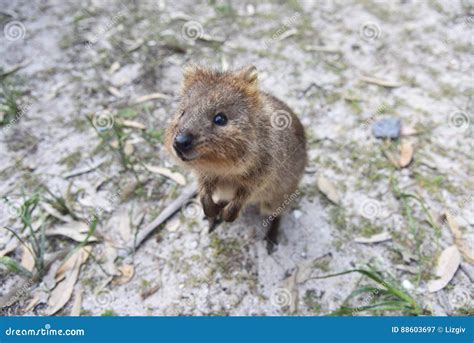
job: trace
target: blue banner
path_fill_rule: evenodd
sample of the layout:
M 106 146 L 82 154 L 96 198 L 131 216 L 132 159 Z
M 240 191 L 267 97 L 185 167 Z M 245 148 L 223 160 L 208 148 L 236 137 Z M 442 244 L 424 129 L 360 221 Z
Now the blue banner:
M 473 331 L 474 322 L 472 317 L 1 317 L 0 322 L 0 343 L 17 342 L 158 342 L 162 343 L 181 342 L 204 342 L 208 343 L 239 342 L 269 342 L 273 343 L 284 342 L 299 343 L 322 342 L 432 342 L 461 342 L 472 343 L 474 339 Z

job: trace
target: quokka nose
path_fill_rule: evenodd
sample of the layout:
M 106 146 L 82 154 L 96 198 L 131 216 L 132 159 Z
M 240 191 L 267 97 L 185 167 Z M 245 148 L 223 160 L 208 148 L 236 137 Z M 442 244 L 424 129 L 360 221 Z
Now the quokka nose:
M 175 137 L 174 144 L 174 148 L 179 152 L 184 152 L 189 151 L 192 147 L 193 139 L 192 135 L 184 133 L 180 133 Z

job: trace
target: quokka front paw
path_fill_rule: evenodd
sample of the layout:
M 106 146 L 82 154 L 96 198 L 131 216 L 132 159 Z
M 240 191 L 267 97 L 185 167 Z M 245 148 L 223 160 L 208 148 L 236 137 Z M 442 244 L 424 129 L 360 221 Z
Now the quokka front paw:
M 222 207 L 217 204 L 213 201 L 211 196 L 206 194 L 206 195 L 201 196 L 201 203 L 203 208 L 204 214 L 208 217 L 216 217 L 221 211 Z
M 232 202 L 231 202 L 225 206 L 222 212 L 222 217 L 224 221 L 229 222 L 233 222 L 237 218 L 241 208 L 241 206 Z

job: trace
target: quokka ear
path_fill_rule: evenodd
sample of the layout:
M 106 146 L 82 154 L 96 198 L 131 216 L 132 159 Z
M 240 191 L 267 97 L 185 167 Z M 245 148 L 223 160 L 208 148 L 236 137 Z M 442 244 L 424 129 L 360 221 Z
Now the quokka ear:
M 238 76 L 242 78 L 247 82 L 250 84 L 255 85 L 257 84 L 258 74 L 257 68 L 253 65 L 250 65 L 243 68 L 238 72 Z
M 190 63 L 191 64 L 186 64 L 183 68 L 183 75 L 185 80 L 191 78 L 202 69 L 199 65 Z
M 199 65 L 195 64 L 188 64 L 183 67 L 183 84 L 185 88 L 189 87 L 192 84 L 197 80 L 200 79 L 205 72 L 205 68 Z

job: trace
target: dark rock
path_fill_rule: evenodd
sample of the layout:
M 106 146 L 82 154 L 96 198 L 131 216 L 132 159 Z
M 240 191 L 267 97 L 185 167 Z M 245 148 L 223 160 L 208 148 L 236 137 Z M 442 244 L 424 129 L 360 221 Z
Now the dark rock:
M 399 138 L 401 129 L 401 121 L 399 118 L 395 118 L 387 118 L 379 120 L 373 123 L 372 127 L 372 131 L 373 135 L 377 138 L 388 138 L 395 139 Z

